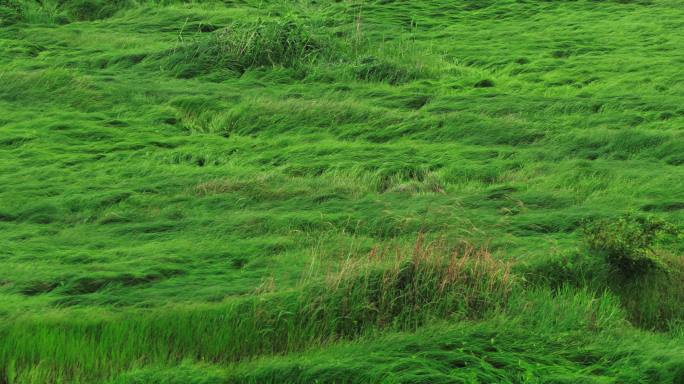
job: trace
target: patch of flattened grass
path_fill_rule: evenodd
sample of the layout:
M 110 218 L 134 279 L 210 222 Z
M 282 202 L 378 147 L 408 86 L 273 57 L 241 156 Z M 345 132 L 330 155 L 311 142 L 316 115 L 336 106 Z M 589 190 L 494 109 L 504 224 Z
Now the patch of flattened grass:
M 27 296 L 33 296 L 42 294 L 47 293 L 52 291 L 56 288 L 60 286 L 60 281 L 38 280 L 31 280 L 20 285 L 19 290 L 20 293 Z
M 367 56 L 359 59 L 358 63 L 354 66 L 354 72 L 357 79 L 367 81 L 391 83 L 392 85 L 405 83 L 422 77 L 423 73 L 419 68 L 411 67 L 407 65 L 394 62 L 387 59 L 374 56 Z M 425 105 L 426 101 L 418 106 Z
M 64 283 L 64 287 L 60 289 L 61 293 L 69 295 L 76 295 L 92 293 L 96 292 L 110 286 L 135 286 L 150 283 L 169 278 L 185 274 L 187 271 L 176 268 L 165 268 L 141 274 L 125 273 L 99 273 L 73 278 Z

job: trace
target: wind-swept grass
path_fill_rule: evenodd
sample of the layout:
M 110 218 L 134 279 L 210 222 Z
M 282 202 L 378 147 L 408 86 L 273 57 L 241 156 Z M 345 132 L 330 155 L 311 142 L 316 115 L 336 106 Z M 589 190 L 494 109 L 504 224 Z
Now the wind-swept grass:
M 684 135 L 684 89 L 680 80 L 683 8 L 674 0 L 622 1 L 352 1 L 0 0 L 0 382 L 22 383 L 95 382 L 272 382 L 575 382 L 674 383 L 681 381 L 682 287 L 684 244 L 678 236 L 651 238 L 646 227 L 662 221 L 675 231 L 684 224 Z M 624 212 L 651 216 L 652 221 L 619 221 Z M 472 248 L 454 245 L 461 238 Z M 429 240 L 414 241 L 419 232 Z
M 137 3 L 132 0 L 115 0 L 111 1 L 93 0 L 71 0 L 67 1 L 59 0 L 45 0 L 41 1 L 23 0 L 4 0 L 0 2 L 0 25 L 10 25 L 22 22 L 52 24 L 50 23 L 65 24 L 74 21 L 96 20 L 110 17 L 120 10 L 133 6 Z
M 514 285 L 508 265 L 492 258 L 487 251 L 468 247 L 451 250 L 438 243 L 423 244 L 420 237 L 413 249 L 374 249 L 369 255 L 343 263 L 338 271 L 330 271 L 324 281 L 311 281 L 295 291 L 260 295 L 207 307 L 173 307 L 152 311 L 143 311 L 114 315 L 97 315 L 87 319 L 58 314 L 45 317 L 28 316 L 0 327 L 0 360 L 5 368 L 1 377 L 10 382 L 34 382 L 39 379 L 47 382 L 97 380 L 138 365 L 178 363 L 185 359 L 223 363 L 243 360 L 254 356 L 286 353 L 380 332 L 414 330 L 433 319 L 478 319 L 505 307 Z
M 681 345 L 662 336 L 625 332 L 623 315 L 617 299 L 609 295 L 594 295 L 588 291 L 566 288 L 551 297 L 547 290 L 532 291 L 526 294 L 514 293 L 509 310 L 484 322 L 436 322 L 415 332 L 403 332 L 359 339 L 309 351 L 281 356 L 262 357 L 256 360 L 227 366 L 221 369 L 187 361 L 179 366 L 159 366 L 132 370 L 117 377 L 112 383 L 220 383 L 231 382 L 248 383 L 309 382 L 317 380 L 326 383 L 424 382 L 526 382 L 545 381 L 598 383 L 616 381 L 635 382 L 652 380 L 674 382 L 682 377 Z

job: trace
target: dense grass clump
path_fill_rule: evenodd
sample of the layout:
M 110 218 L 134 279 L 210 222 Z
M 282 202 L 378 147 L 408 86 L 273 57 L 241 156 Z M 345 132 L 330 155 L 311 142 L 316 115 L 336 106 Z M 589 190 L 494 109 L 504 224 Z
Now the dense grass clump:
M 173 50 L 167 60 L 169 66 L 179 78 L 189 78 L 219 70 L 241 74 L 249 69 L 263 67 L 273 67 L 302 68 L 333 50 L 325 40 L 314 35 L 310 27 L 298 18 L 285 18 L 274 20 L 263 19 L 252 22 L 236 22 L 227 27 L 213 32 L 207 36 L 202 36 Z

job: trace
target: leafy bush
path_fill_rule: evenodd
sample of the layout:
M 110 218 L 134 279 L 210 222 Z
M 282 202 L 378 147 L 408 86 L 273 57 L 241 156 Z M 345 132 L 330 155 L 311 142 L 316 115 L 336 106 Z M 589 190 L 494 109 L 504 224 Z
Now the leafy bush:
M 656 251 L 655 247 L 668 234 L 677 233 L 673 226 L 660 220 L 626 215 L 613 220 L 605 219 L 585 224 L 584 231 L 590 252 L 584 252 L 580 249 L 558 253 L 521 266 L 525 281 L 534 285 L 549 286 L 555 294 L 568 287 L 585 288 L 597 293 L 609 292 L 619 298 L 627 318 L 633 325 L 650 330 L 662 330 L 675 329 L 684 319 L 684 279 L 684 259 L 663 251 Z M 597 252 L 602 258 L 595 257 Z
M 583 229 L 585 240 L 590 251 L 604 256 L 609 265 L 624 276 L 632 277 L 663 268 L 664 264 L 659 258 L 654 248 L 663 235 L 676 234 L 677 230 L 674 226 L 662 220 L 648 217 L 643 217 L 630 214 L 621 216 L 616 219 L 603 219 L 585 224 Z

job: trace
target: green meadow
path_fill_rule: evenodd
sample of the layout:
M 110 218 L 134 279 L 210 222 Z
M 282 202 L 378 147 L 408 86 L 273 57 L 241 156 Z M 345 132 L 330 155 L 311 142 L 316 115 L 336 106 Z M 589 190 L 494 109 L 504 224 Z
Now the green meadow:
M 264 383 L 684 383 L 684 7 L 680 0 L 211 0 L 0 0 L 0 384 L 36 383 L 179 384 Z

